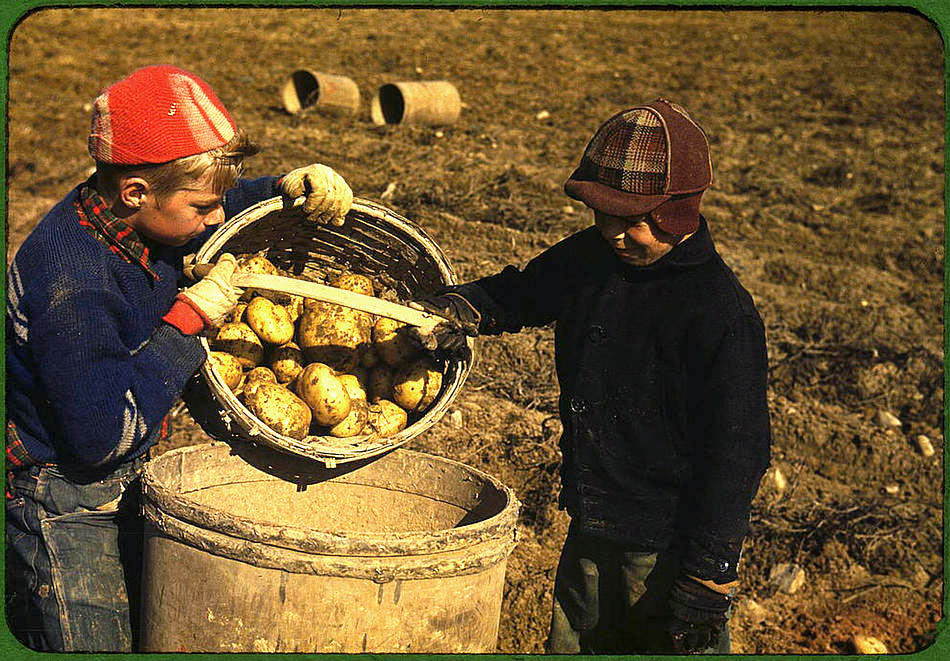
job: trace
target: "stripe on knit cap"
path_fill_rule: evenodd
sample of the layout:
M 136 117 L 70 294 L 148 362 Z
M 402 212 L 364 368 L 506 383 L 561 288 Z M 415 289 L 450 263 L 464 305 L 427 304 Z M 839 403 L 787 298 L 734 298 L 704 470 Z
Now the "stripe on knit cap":
M 179 102 L 178 106 L 200 151 L 207 151 L 230 141 L 234 134 L 234 130 L 230 122 L 192 78 L 181 74 L 174 74 L 169 77 L 173 98 Z M 194 103 L 188 103 L 189 98 Z
M 95 148 L 94 158 L 99 161 L 110 162 L 112 157 L 112 114 L 110 110 L 108 92 L 103 92 L 94 100 L 93 124 L 90 139 L 91 143 L 95 138 Z

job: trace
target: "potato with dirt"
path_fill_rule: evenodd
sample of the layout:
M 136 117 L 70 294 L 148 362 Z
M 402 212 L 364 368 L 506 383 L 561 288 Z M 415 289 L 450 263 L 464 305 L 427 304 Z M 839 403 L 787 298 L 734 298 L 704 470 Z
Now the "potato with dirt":
M 222 379 L 229 389 L 234 390 L 239 386 L 244 379 L 243 367 L 241 361 L 235 356 L 229 353 L 221 351 L 210 351 L 208 359 L 209 365 L 218 375 Z
M 339 378 L 347 392 L 351 400 L 367 400 L 367 394 L 360 377 L 354 374 L 339 374 Z
M 421 412 L 434 402 L 442 387 L 442 372 L 434 360 L 428 357 L 423 357 L 401 367 L 393 376 L 392 394 L 393 401 L 408 412 Z
M 362 434 L 367 422 L 369 413 L 368 409 L 368 405 L 365 399 L 351 399 L 351 405 L 350 410 L 346 417 L 338 423 L 330 427 L 328 431 L 329 435 L 336 437 L 342 438 L 358 436 Z
M 381 399 L 368 406 L 368 417 L 367 424 L 369 429 L 382 437 L 392 436 L 405 428 L 408 421 L 408 415 L 404 410 L 392 401 L 385 399 Z
M 307 361 L 323 363 L 343 372 L 348 371 L 357 365 L 360 351 L 371 339 L 368 315 L 337 305 L 319 302 L 304 310 L 298 325 L 296 341 Z
M 373 348 L 384 363 L 392 367 L 406 363 L 420 354 L 420 348 L 405 334 L 408 328 L 405 323 L 383 317 L 379 317 L 373 326 L 372 331 Z
M 244 368 L 249 369 L 255 367 L 261 363 L 264 353 L 264 347 L 256 333 L 246 324 L 242 322 L 228 322 L 221 326 L 214 338 L 210 340 L 211 348 L 216 351 L 226 352 L 236 357 L 241 363 Z
M 293 339 L 295 328 L 286 309 L 266 298 L 257 295 L 249 302 L 245 311 L 246 324 L 253 330 L 264 343 L 271 345 L 284 345 Z
M 294 342 L 289 342 L 281 346 L 271 348 L 268 354 L 268 364 L 270 368 L 276 376 L 278 382 L 287 384 L 294 381 L 302 370 L 304 366 L 304 360 L 303 355 L 299 347 Z
M 331 426 L 343 421 L 349 413 L 351 406 L 351 400 L 343 383 L 331 367 L 321 363 L 311 363 L 304 368 L 298 376 L 296 382 L 296 392 L 310 408 L 313 414 L 313 419 L 318 425 Z
M 259 366 L 252 369 L 246 373 L 241 390 L 241 397 L 246 405 L 248 396 L 256 390 L 258 386 L 264 383 L 277 384 L 276 376 L 270 369 L 264 366 Z
M 255 388 L 245 395 L 245 402 L 251 412 L 266 425 L 279 434 L 297 439 L 303 439 L 309 432 L 312 416 L 311 408 L 301 399 L 285 387 L 274 383 L 258 382 Z
M 330 285 L 338 288 L 368 296 L 375 296 L 375 288 L 371 278 L 362 274 L 344 273 L 330 280 Z

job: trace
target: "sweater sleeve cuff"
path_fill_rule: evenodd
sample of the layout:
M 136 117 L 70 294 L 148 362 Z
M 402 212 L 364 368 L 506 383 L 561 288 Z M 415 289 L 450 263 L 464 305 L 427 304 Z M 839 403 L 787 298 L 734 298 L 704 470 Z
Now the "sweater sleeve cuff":
M 163 320 L 181 331 L 184 335 L 196 335 L 203 330 L 212 326 L 210 319 L 195 305 L 186 297 L 179 294 L 168 312 L 164 315 Z

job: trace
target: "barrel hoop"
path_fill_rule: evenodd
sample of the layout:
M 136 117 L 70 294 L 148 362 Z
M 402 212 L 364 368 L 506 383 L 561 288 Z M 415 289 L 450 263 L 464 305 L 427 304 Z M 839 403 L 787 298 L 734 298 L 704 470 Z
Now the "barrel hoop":
M 151 503 L 145 503 L 144 508 L 147 521 L 163 535 L 197 549 L 259 567 L 282 570 L 294 573 L 366 579 L 381 583 L 397 580 L 412 580 L 441 578 L 477 574 L 506 561 L 516 544 L 516 536 L 514 530 L 506 537 L 456 551 L 398 558 L 366 556 L 353 557 L 316 555 L 232 536 L 211 530 L 203 529 L 168 515 L 154 507 Z

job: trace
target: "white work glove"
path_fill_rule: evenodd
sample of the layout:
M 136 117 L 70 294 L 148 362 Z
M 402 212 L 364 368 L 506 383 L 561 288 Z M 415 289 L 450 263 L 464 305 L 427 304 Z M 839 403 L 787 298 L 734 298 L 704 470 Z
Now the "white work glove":
M 236 305 L 244 290 L 231 284 L 231 280 L 237 266 L 236 258 L 228 253 L 224 253 L 204 278 L 179 293 L 179 297 L 187 298 L 190 303 L 204 314 L 210 322 L 216 326 L 223 322 Z
M 281 179 L 280 186 L 282 194 L 292 199 L 302 196 L 306 198 L 302 208 L 310 221 L 324 224 L 343 225 L 345 217 L 352 205 L 353 197 L 350 187 L 341 176 L 329 167 L 321 164 L 313 164 L 292 170 Z

